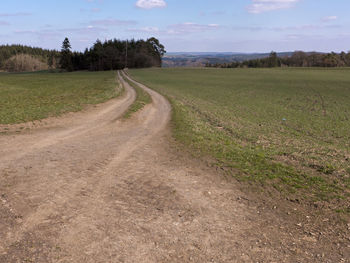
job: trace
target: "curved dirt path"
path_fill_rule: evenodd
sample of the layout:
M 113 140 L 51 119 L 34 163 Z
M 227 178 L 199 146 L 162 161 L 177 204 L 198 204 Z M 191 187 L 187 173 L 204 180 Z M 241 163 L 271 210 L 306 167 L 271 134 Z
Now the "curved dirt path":
M 188 262 L 296 262 L 297 257 L 302 262 L 312 262 L 303 251 L 288 251 L 289 244 L 284 242 L 283 235 L 287 236 L 291 233 L 283 233 L 270 221 L 261 219 L 257 212 L 257 208 L 246 203 L 240 192 L 227 180 L 218 176 L 210 169 L 193 160 L 172 147 L 168 126 L 171 110 L 169 103 L 157 93 L 140 84 L 152 97 L 153 102 L 128 120 L 118 119 L 136 97 L 133 89 L 120 78 L 127 92 L 123 97 L 98 106 L 92 110 L 67 116 L 51 127 L 17 135 L 0 136 L 0 262 Z M 290 242 L 298 246 L 313 245 L 314 239 L 300 241 L 289 238 Z M 277 235 L 282 236 L 278 239 L 270 238 Z

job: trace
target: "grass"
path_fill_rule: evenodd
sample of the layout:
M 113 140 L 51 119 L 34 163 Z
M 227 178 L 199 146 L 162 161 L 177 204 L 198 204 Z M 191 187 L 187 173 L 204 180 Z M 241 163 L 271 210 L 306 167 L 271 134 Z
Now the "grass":
M 130 118 L 132 114 L 140 110 L 146 105 L 152 102 L 152 99 L 150 95 L 145 91 L 137 85 L 130 81 L 126 78 L 124 78 L 127 83 L 132 87 L 133 87 L 136 93 L 136 97 L 134 102 L 133 103 L 124 114 L 123 116 L 125 119 Z
M 45 72 L 13 74 L 4 73 L 0 74 L 0 124 L 14 124 L 43 119 L 52 116 L 57 116 L 67 112 L 79 111 L 89 104 L 97 104 L 117 96 L 121 93 L 121 90 L 117 91 L 116 72 L 108 71 L 110 72 L 84 72 L 64 73 L 54 74 Z
M 299 69 L 156 69 L 130 70 L 131 76 L 168 97 L 173 106 L 173 133 L 175 138 L 200 156 L 209 156 L 215 160 L 214 164 L 240 180 L 263 189 L 275 189 L 285 195 L 309 201 L 326 201 L 339 210 L 349 211 L 350 181 L 350 69 Z

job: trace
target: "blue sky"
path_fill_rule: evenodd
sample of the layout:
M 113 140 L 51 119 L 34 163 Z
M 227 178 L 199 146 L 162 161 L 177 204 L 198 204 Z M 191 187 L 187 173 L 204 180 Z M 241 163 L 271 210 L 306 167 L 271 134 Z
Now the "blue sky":
M 7 44 L 19 43 L 28 45 L 59 49 L 65 36 L 70 38 L 74 50 L 81 50 L 92 45 L 98 39 L 103 40 L 113 38 L 123 39 L 130 38 L 147 38 L 153 36 L 159 38 L 169 52 L 179 51 L 256 52 L 306 50 L 304 51 L 350 51 L 350 45 L 350 0 L 344 0 L 62 0 L 58 1 L 48 0 L 2 0 L 0 11 L 0 44 Z

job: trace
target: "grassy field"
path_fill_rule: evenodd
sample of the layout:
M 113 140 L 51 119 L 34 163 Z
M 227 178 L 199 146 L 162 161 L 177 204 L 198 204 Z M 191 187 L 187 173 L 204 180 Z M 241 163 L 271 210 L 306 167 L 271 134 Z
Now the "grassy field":
M 57 116 L 63 113 L 68 112 L 81 110 L 86 104 L 96 104 L 105 101 L 118 95 L 116 89 L 117 85 L 116 72 L 108 71 L 110 72 L 93 72 L 55 73 L 30 73 L 14 74 L 0 73 L 0 124 L 6 124 L 21 123 L 41 119 L 52 116 Z
M 173 115 L 174 137 L 198 155 L 211 157 L 216 165 L 237 178 L 261 189 L 270 189 L 269 193 L 279 192 L 288 197 L 309 202 L 326 202 L 329 207 L 339 212 L 350 212 L 350 119 L 350 69 L 146 69 L 130 71 L 131 76 L 168 97 L 174 108 Z
M 150 95 L 145 91 L 137 85 L 125 78 L 125 81 L 132 87 L 133 87 L 136 93 L 136 97 L 134 102 L 133 103 L 124 114 L 123 117 L 127 119 L 128 118 L 130 118 L 132 114 L 140 110 L 146 105 L 152 102 L 152 99 Z

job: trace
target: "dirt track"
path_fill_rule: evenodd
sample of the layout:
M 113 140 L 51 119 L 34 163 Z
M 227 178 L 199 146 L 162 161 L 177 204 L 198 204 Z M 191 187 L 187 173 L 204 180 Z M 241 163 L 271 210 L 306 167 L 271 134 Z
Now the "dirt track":
M 290 236 L 290 232 L 281 230 L 282 224 L 277 217 L 263 218 L 256 207 L 245 202 L 244 196 L 234 185 L 204 166 L 171 148 L 168 123 L 171 111 L 169 103 L 161 96 L 143 86 L 152 96 L 153 102 L 128 120 L 118 119 L 135 98 L 135 92 L 125 82 L 126 94 L 121 98 L 113 100 L 84 112 L 72 114 L 52 122 L 46 127 L 21 134 L 0 136 L 0 262 L 175 262 L 316 262 L 312 251 L 318 241 L 313 237 Z M 328 262 L 322 254 L 317 262 Z M 341 255 L 336 255 L 336 262 L 340 261 Z

